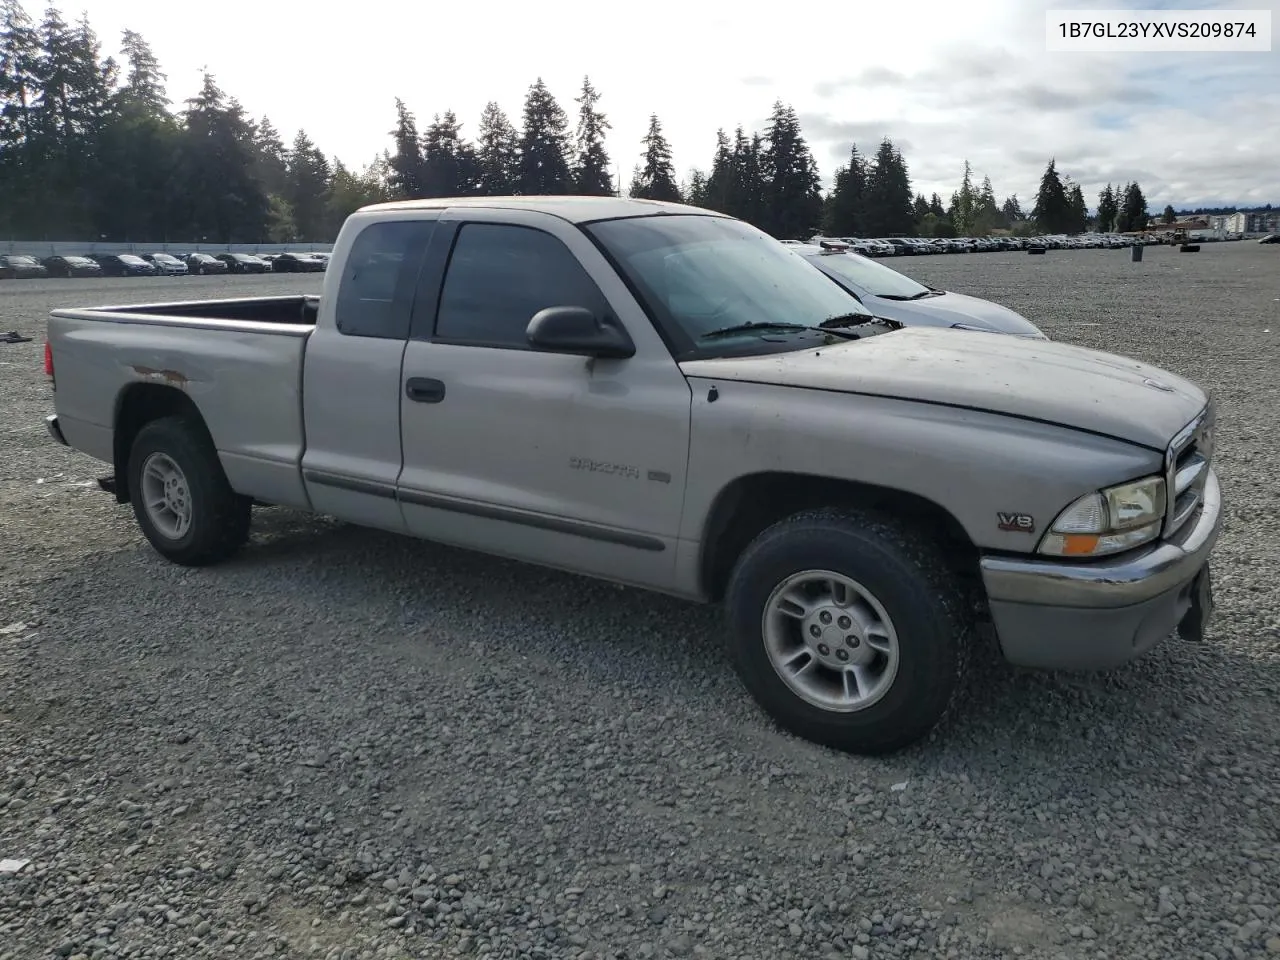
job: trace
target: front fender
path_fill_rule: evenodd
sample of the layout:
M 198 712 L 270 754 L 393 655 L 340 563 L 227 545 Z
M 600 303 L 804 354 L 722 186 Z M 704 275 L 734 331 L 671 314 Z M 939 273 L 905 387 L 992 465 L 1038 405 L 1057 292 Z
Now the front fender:
M 693 395 L 688 488 L 680 538 L 699 542 L 718 494 L 739 478 L 762 472 L 794 473 L 872 485 L 912 494 L 934 503 L 956 519 L 974 545 L 983 550 L 1028 554 L 1059 512 L 1074 499 L 1098 488 L 1162 471 L 1161 455 L 1145 448 L 1056 425 L 936 404 L 754 383 L 690 378 Z M 1032 518 L 1002 530 L 1001 514 Z

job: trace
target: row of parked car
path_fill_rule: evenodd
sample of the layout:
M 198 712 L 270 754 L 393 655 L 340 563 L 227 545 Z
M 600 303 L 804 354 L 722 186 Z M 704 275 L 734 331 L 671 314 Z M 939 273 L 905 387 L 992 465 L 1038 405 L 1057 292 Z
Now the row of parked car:
M 1137 240 L 1117 234 L 1084 234 L 1077 236 L 1054 235 L 1033 237 L 927 238 L 898 237 L 880 238 L 828 237 L 816 236 L 807 241 L 795 240 L 783 242 L 793 245 L 833 240 L 846 244 L 855 252 L 871 257 L 1026 250 L 1033 249 L 1117 248 L 1126 247 L 1138 241 L 1145 244 L 1158 242 L 1153 238 L 1147 237 Z
M 0 255 L 0 279 L 15 279 L 154 276 L 323 272 L 327 267 L 330 255 L 326 253 L 287 253 L 258 255 L 243 253 L 196 253 L 182 255 L 155 253 L 138 255 L 124 254 L 54 255 L 42 259 L 24 255 Z

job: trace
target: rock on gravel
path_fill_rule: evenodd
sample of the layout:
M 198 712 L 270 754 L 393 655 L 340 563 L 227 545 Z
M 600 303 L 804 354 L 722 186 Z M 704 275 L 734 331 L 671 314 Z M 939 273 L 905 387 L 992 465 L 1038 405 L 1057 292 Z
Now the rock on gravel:
M 1252 244 L 1207 244 L 1194 257 L 1155 247 L 1136 265 L 1120 250 L 895 259 L 893 266 L 934 284 L 1007 302 L 1059 339 L 1142 357 L 1203 382 L 1221 398 L 1219 458 L 1229 513 L 1215 568 L 1219 611 L 1206 644 L 1167 643 L 1142 662 L 1102 678 L 1019 674 L 981 657 L 962 713 L 927 744 L 876 761 L 833 754 L 776 732 L 729 674 L 714 610 L 277 510 L 258 511 L 252 548 L 223 568 L 190 572 L 164 563 L 146 547 L 129 514 L 93 487 L 103 467 L 48 441 L 40 419 L 52 406 L 40 365 L 44 315 L 51 306 L 319 289 L 318 277 L 3 283 L 4 325 L 36 339 L 0 347 L 0 628 L 0 675 L 0 857 L 32 862 L 0 880 L 0 958 L 496 958 L 1251 958 L 1280 952 L 1280 612 L 1278 356 L 1279 250 Z

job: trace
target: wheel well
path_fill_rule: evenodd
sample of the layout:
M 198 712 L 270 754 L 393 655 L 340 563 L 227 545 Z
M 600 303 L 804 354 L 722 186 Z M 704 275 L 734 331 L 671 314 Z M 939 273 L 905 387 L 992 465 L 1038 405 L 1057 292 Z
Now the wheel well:
M 204 422 L 198 408 L 188 395 L 175 387 L 149 383 L 134 383 L 125 388 L 117 402 L 113 436 L 113 461 L 115 476 L 115 498 L 121 504 L 129 501 L 128 478 L 128 460 L 135 439 L 144 426 L 155 420 L 169 416 L 190 415 L 203 426 Z
M 770 472 L 739 477 L 718 494 L 704 530 L 700 575 L 704 593 L 712 602 L 722 600 L 733 565 L 742 552 L 761 531 L 781 519 L 807 509 L 843 505 L 877 509 L 922 526 L 942 543 L 949 558 L 953 559 L 957 575 L 969 580 L 980 577 L 977 548 L 954 516 L 934 502 L 915 494 L 871 484 L 790 473 Z

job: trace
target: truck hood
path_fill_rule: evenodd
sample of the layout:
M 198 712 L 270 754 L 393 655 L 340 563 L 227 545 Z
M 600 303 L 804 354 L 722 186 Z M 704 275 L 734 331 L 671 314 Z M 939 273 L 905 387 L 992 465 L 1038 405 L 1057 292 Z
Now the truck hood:
M 947 291 L 942 294 L 912 301 L 896 301 L 874 296 L 864 297 L 864 303 L 873 313 L 901 321 L 909 326 L 916 325 L 951 326 L 956 323 L 962 323 L 993 332 L 1036 337 L 1044 337 L 1040 330 L 1022 315 L 999 304 L 962 294 Z
M 1177 433 L 1205 407 L 1208 397 L 1196 384 L 1160 368 L 1126 357 L 1057 342 L 942 328 L 910 327 L 893 332 L 818 348 L 750 357 L 691 360 L 680 365 L 686 376 L 725 381 L 735 380 L 940 404 L 1038 420 L 1100 434 L 1163 451 Z

